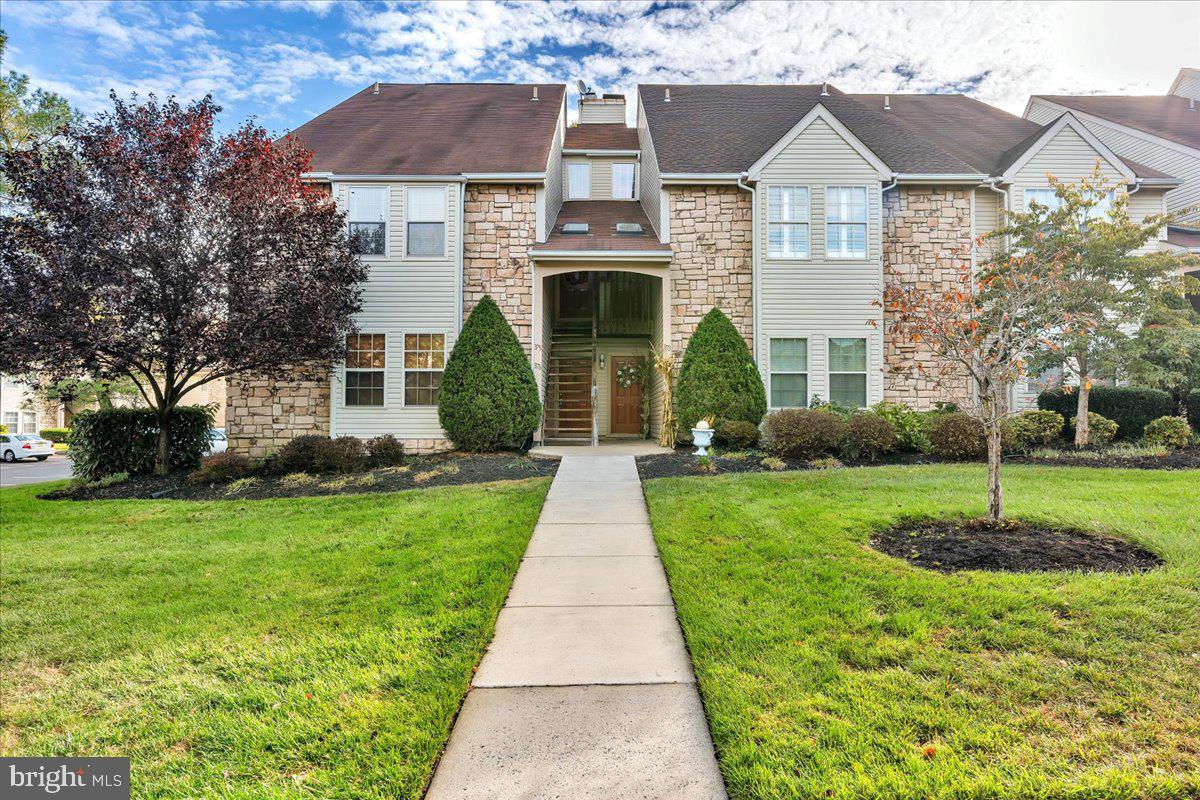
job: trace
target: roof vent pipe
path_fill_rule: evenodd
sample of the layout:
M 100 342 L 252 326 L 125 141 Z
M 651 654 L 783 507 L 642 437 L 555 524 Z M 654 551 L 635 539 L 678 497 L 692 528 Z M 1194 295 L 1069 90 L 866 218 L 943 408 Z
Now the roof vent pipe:
M 380 94 L 380 82 L 376 81 L 373 88 L 373 94 L 376 95 Z
M 538 86 L 535 85 L 533 88 L 533 94 L 530 101 L 539 101 L 538 90 Z
M 828 82 L 823 82 L 822 87 L 821 96 L 829 96 L 828 86 Z
M 883 110 L 887 111 L 891 111 L 890 100 L 890 95 L 885 95 Z
M 671 102 L 670 91 L 670 87 L 664 89 L 664 102 Z

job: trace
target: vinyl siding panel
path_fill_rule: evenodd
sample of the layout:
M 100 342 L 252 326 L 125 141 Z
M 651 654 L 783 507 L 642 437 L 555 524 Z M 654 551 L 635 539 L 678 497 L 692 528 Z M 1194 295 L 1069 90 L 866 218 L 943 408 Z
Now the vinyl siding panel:
M 545 231 L 548 236 L 558 216 L 565 193 L 565 179 L 562 155 L 564 130 L 564 121 L 561 115 L 559 125 L 556 130 L 548 163 L 545 181 Z
M 986 188 L 975 189 L 973 203 L 973 238 L 977 239 L 987 233 L 996 230 L 1000 224 L 1000 210 L 1002 202 L 1002 196 L 996 192 Z M 994 243 L 984 241 L 979 247 L 976 254 L 976 263 L 986 260 L 994 251 Z
M 598 102 L 582 102 L 580 106 L 580 124 L 599 123 L 625 123 L 626 104 L 622 102 L 605 103 Z
M 765 381 L 769 381 L 769 339 L 780 337 L 809 339 L 809 394 L 828 399 L 827 341 L 830 336 L 867 338 L 868 349 L 868 403 L 882 400 L 882 310 L 872 304 L 881 297 L 883 283 L 881 252 L 882 210 L 881 186 L 875 169 L 825 121 L 817 118 L 764 168 L 757 192 L 759 228 L 756 234 L 761 274 L 761 330 L 756 345 L 756 357 Z M 810 260 L 768 258 L 768 192 L 772 184 L 809 186 L 810 209 Z M 825 205 L 826 187 L 836 185 L 867 186 L 867 259 L 859 261 L 826 258 Z
M 656 156 L 644 113 L 639 104 L 638 123 L 638 133 L 641 157 L 637 190 L 639 200 L 656 233 L 662 240 L 661 219 L 661 179 Z
M 1081 115 L 1080 122 L 1118 155 L 1161 171 L 1182 181 L 1179 187 L 1166 193 L 1165 200 L 1168 212 L 1190 207 L 1194 210 L 1182 218 L 1194 224 L 1200 223 L 1200 153 L 1178 145 L 1169 146 L 1156 139 L 1140 136 L 1118 127 Z M 1036 100 L 1029 107 L 1028 118 L 1040 124 L 1048 123 L 1062 114 L 1061 109 Z
M 1192 75 L 1187 75 L 1179 80 L 1172 93 L 1174 95 L 1192 99 L 1200 100 L 1200 77 Z
M 332 389 L 332 435 L 351 435 L 368 438 L 390 432 L 398 438 L 443 438 L 435 407 L 404 407 L 403 337 L 405 333 L 444 333 L 447 357 L 454 343 L 458 285 L 457 281 L 459 237 L 460 184 L 444 184 L 447 196 L 446 255 L 440 258 L 405 258 L 405 202 L 407 185 L 388 183 L 387 252 L 386 257 L 365 259 L 369 270 L 362 294 L 363 308 L 355 318 L 360 333 L 381 333 L 386 335 L 385 406 L 368 408 L 345 406 L 341 368 L 335 372 Z M 334 184 L 334 195 L 344 207 L 350 184 Z

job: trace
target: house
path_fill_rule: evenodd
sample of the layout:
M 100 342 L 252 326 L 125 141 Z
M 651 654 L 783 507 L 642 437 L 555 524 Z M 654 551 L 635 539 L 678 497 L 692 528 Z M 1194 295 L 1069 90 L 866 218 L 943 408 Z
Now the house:
M 658 432 L 660 384 L 631 381 L 654 347 L 681 353 L 700 318 L 712 307 L 722 308 L 743 335 L 762 373 L 772 408 L 805 405 L 815 396 L 858 407 L 892 399 L 923 408 L 962 396 L 967 387 L 941 386 L 906 369 L 931 355 L 921 346 L 892 340 L 879 300 L 887 267 L 933 289 L 955 281 L 951 259 L 979 259 L 975 238 L 996 227 L 1002 209 L 1023 209 L 1030 200 L 1053 202 L 1046 174 L 1077 181 L 1099 164 L 1129 194 L 1134 215 L 1162 213 L 1165 193 L 1180 184 L 1171 174 L 1118 156 L 1069 111 L 1039 125 L 961 95 L 849 95 L 829 85 L 642 85 L 630 110 L 624 96 L 584 92 L 579 99 L 579 124 L 568 126 L 565 87 L 556 84 L 373 85 L 294 131 L 315 153 L 309 180 L 325 185 L 347 213 L 349 230 L 371 270 L 349 356 L 328 382 L 276 382 L 249 376 L 230 381 L 227 420 L 232 449 L 260 456 L 303 433 L 368 437 L 390 432 L 418 451 L 447 447 L 435 411 L 441 371 L 465 316 L 485 293 L 497 300 L 530 358 L 546 407 L 541 439 L 583 442 Z M 1027 404 L 1036 386 L 1019 387 L 1013 402 Z
M 1200 69 L 1183 68 L 1179 72 L 1166 95 L 1120 96 L 1088 95 L 1079 96 L 1035 95 L 1028 102 L 1023 116 L 1034 122 L 1045 123 L 1065 113 L 1071 113 L 1099 139 L 1123 158 L 1130 158 L 1179 178 L 1179 187 L 1166 192 L 1166 207 L 1169 212 L 1184 211 L 1181 221 L 1168 232 L 1167 242 L 1171 249 L 1196 252 L 1200 244 Z

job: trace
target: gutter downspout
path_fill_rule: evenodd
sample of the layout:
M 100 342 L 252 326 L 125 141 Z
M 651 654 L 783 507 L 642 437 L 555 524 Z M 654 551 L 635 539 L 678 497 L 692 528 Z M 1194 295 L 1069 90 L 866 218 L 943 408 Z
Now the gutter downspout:
M 752 323 L 753 327 L 752 338 L 754 346 L 753 360 L 762 372 L 760 335 L 761 327 L 761 278 L 759 262 L 760 254 L 759 208 L 757 204 L 756 189 L 745 182 L 750 175 L 747 171 L 738 176 L 736 186 L 750 193 L 752 206 L 752 257 L 751 261 L 752 275 Z
M 997 188 L 997 185 L 1001 179 L 1000 177 L 992 177 L 982 185 L 994 192 L 1001 195 L 1003 199 L 1001 209 L 1002 212 L 1007 213 L 1011 212 L 1010 203 L 1010 197 L 1009 190 Z M 1007 239 L 1004 244 L 1007 246 Z
M 465 237 L 465 197 L 467 185 L 467 179 L 465 175 L 460 178 L 459 214 L 458 219 L 458 243 L 456 255 L 457 268 L 456 273 L 455 339 L 461 331 L 463 323 L 464 257 Z

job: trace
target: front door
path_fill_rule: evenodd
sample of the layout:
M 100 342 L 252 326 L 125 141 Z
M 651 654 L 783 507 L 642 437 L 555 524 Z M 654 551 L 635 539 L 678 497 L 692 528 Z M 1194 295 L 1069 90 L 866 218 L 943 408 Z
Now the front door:
M 610 432 L 614 434 L 639 434 L 643 433 L 642 408 L 644 386 L 641 381 L 629 382 L 621 378 L 622 366 L 626 366 L 626 374 L 631 366 L 641 371 L 644 364 L 644 357 L 614 356 L 611 360 L 611 389 Z M 630 384 L 622 387 L 623 381 Z

